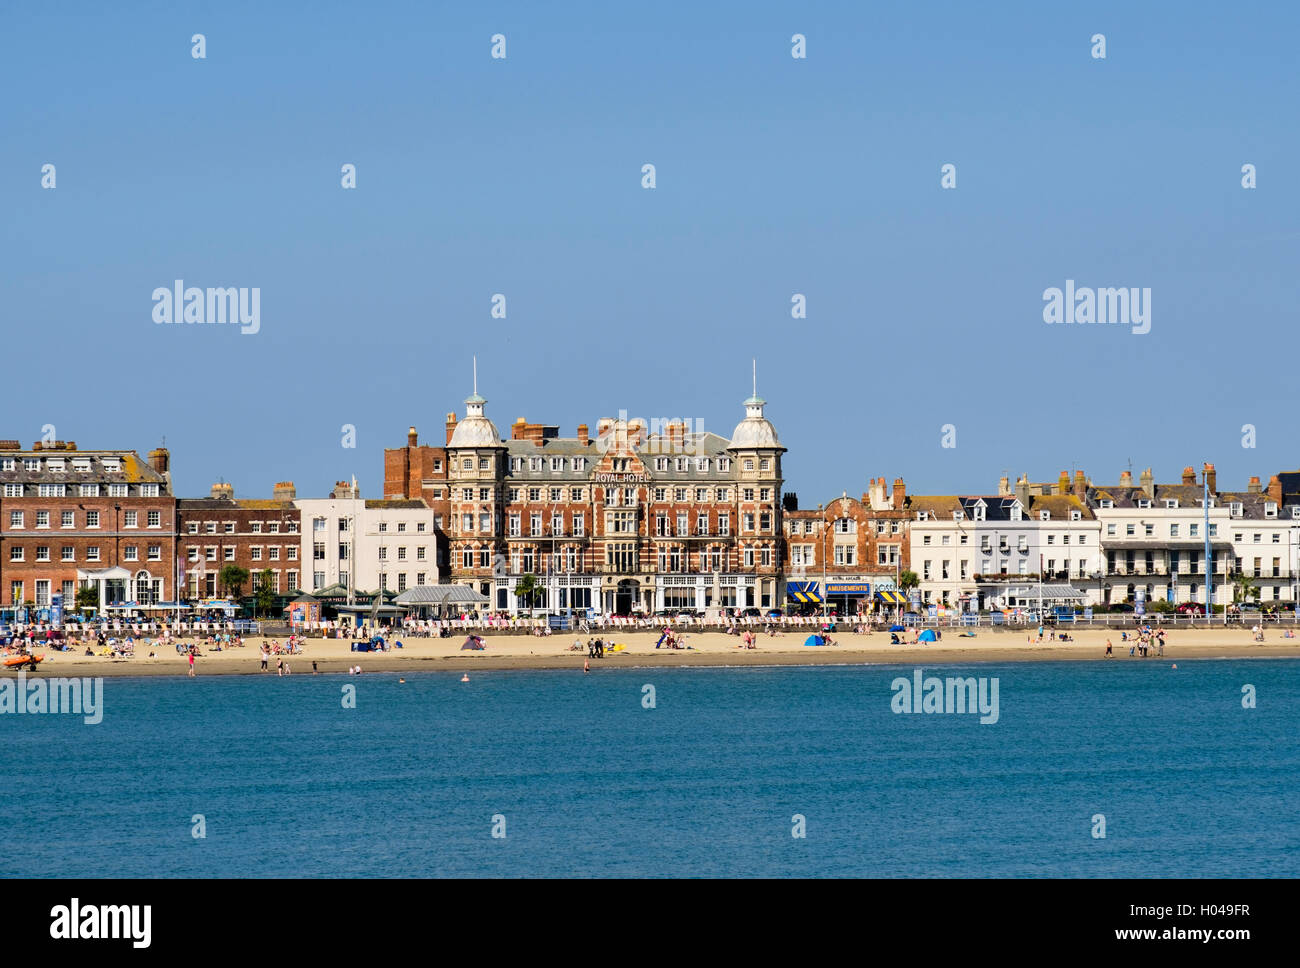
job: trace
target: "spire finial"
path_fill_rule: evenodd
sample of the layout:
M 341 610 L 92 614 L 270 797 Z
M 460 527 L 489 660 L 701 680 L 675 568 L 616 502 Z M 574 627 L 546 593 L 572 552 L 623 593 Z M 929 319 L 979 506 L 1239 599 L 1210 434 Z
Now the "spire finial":
M 752 358 L 753 372 L 753 396 L 757 398 L 756 379 L 756 358 Z
M 477 363 L 476 356 L 472 357 L 473 363 L 473 393 L 477 396 Z

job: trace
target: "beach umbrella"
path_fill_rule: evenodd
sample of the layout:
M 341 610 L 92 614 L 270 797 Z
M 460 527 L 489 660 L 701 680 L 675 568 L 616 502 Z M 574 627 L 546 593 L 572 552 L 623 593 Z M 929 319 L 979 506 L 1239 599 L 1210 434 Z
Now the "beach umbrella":
M 933 642 L 937 640 L 935 631 L 931 629 L 925 629 L 919 635 L 918 640 L 924 642 Z

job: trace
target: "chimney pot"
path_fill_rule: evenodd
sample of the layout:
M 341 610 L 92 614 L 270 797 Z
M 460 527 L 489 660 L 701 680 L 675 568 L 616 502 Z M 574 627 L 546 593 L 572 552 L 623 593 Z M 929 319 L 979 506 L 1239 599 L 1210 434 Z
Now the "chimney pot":
M 418 435 L 416 427 L 412 426 L 408 429 L 407 442 L 407 446 L 413 448 L 418 446 Z

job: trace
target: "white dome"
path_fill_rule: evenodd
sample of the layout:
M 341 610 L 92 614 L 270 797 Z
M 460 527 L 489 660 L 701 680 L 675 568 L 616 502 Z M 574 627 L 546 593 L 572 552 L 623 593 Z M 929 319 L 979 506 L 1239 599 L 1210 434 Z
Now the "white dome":
M 736 427 L 732 436 L 730 446 L 735 449 L 746 448 L 773 448 L 780 447 L 778 436 L 773 424 L 763 416 L 763 408 L 765 401 L 754 396 L 745 401 L 747 415 Z
M 456 425 L 451 438 L 447 445 L 448 448 L 467 447 L 487 447 L 500 446 L 502 442 L 496 427 L 484 414 L 484 406 L 487 401 L 476 392 L 464 401 L 467 405 L 466 418 Z
M 501 439 L 497 430 L 492 422 L 485 417 L 471 417 L 465 419 L 456 425 L 451 439 L 447 446 L 451 448 L 464 447 L 488 447 L 501 445 Z

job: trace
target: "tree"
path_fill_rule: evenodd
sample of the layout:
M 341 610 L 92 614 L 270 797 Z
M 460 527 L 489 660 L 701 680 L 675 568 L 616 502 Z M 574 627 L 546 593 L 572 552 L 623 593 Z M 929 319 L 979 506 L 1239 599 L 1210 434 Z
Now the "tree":
M 1233 603 L 1241 603 L 1250 598 L 1259 599 L 1260 590 L 1251 577 L 1243 572 L 1238 572 L 1233 579 Z
M 77 591 L 75 597 L 75 607 L 79 609 L 86 608 L 97 608 L 99 604 L 99 596 L 98 592 L 93 585 L 86 584 L 81 586 Z
M 244 585 L 248 582 L 250 576 L 248 570 L 234 564 L 227 564 L 219 571 L 218 582 L 226 591 L 227 595 L 233 599 L 241 598 Z
M 518 598 L 527 602 L 529 608 L 535 607 L 536 599 L 541 591 L 541 587 L 535 575 L 531 573 L 525 573 L 519 580 L 516 586 L 515 593 Z
M 903 570 L 898 577 L 898 586 L 900 590 L 906 593 L 920 584 L 919 576 L 913 571 L 909 570 Z
M 256 587 L 256 607 L 263 618 L 268 614 L 274 605 L 275 593 L 273 587 L 273 572 L 268 568 L 258 573 Z

